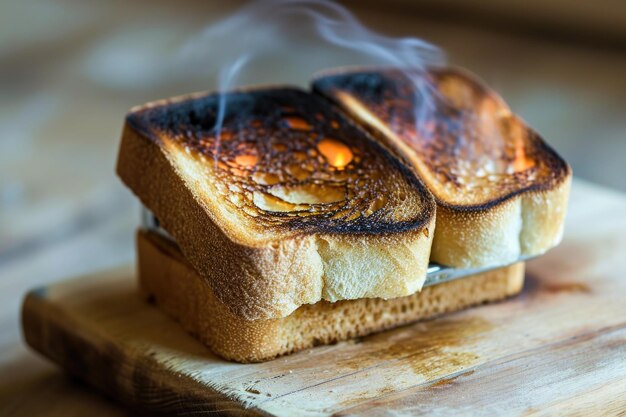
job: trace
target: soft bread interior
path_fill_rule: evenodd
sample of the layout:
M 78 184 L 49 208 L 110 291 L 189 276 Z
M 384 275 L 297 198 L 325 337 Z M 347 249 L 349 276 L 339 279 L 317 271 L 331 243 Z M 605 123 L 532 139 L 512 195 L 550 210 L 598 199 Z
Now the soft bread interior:
M 425 253 L 430 253 L 431 242 L 422 232 L 414 236 L 398 239 L 394 237 L 378 238 L 374 240 L 361 238 L 334 240 L 319 238 L 317 250 L 322 262 L 324 274 L 323 300 L 334 301 L 376 297 L 386 299 L 413 294 L 421 289 L 426 277 L 428 265 L 423 263 L 421 257 Z M 402 277 L 412 277 L 409 279 L 402 279 Z

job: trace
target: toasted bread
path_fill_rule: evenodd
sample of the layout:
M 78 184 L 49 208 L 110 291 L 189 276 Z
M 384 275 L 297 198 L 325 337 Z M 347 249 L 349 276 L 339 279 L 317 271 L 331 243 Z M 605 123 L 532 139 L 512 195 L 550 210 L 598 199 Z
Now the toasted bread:
M 567 163 L 518 117 L 514 115 L 499 96 L 474 77 L 463 71 L 439 68 L 420 75 L 395 69 L 350 69 L 325 72 L 313 81 L 313 90 L 330 99 L 365 126 L 397 155 L 409 163 L 437 199 L 437 222 L 431 257 L 433 261 L 454 267 L 480 267 L 505 264 L 523 257 L 532 257 L 543 253 L 557 244 L 561 239 L 571 179 L 571 170 Z M 420 77 L 429 94 L 418 94 L 414 77 Z
M 185 257 L 208 283 L 212 295 L 234 315 L 248 320 L 285 317 L 304 304 L 370 297 L 392 298 L 412 294 L 421 288 L 427 270 L 435 223 L 435 203 L 430 193 L 408 168 L 321 97 L 291 87 L 257 90 L 241 90 L 224 95 L 200 94 L 157 102 L 133 109 L 126 119 L 117 166 L 118 175 L 158 218 L 163 226 L 175 239 Z M 220 99 L 228 102 L 219 135 L 214 128 L 219 122 Z
M 139 279 L 141 291 L 168 314 L 178 320 L 184 328 L 222 357 L 240 362 L 258 362 L 321 344 L 326 344 L 368 334 L 487 302 L 499 300 L 517 293 L 522 289 L 524 278 L 524 264 L 520 263 L 457 280 L 424 288 L 421 292 L 409 296 L 391 299 L 371 298 L 334 302 L 320 301 L 314 304 L 301 306 L 287 317 L 270 319 L 250 320 L 234 314 L 228 306 L 217 298 L 207 280 L 200 276 L 188 263 L 174 244 L 153 233 L 139 232 L 137 238 Z

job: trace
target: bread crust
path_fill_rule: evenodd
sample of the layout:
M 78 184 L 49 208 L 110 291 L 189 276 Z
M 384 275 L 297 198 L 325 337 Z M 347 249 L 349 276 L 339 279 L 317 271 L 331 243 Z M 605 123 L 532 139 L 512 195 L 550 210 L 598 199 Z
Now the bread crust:
M 340 225 L 334 229 L 296 227 L 271 234 L 271 239 L 257 239 L 245 235 L 246 230 L 259 230 L 259 236 L 263 235 L 263 228 L 243 216 L 237 228 L 227 224 L 218 214 L 217 193 L 205 192 L 181 172 L 181 163 L 172 159 L 178 154 L 167 149 L 166 138 L 161 138 L 149 129 L 151 121 L 142 120 L 141 113 L 146 110 L 166 111 L 171 104 L 206 99 L 202 94 L 135 108 L 124 127 L 117 165 L 118 175 L 150 210 L 158 217 L 163 227 L 175 238 L 185 257 L 207 281 L 215 297 L 225 304 L 234 315 L 248 319 L 274 318 L 287 316 L 301 305 L 315 303 L 323 299 L 332 301 L 368 297 L 391 298 L 411 294 L 419 290 L 425 278 L 435 225 L 435 203 L 425 187 L 406 170 L 408 181 L 412 181 L 412 191 L 423 204 L 415 209 L 410 220 L 398 222 L 396 229 L 367 227 L 368 231 L 353 230 L 349 224 Z M 406 169 L 389 155 L 382 154 L 400 169 Z
M 521 193 L 487 209 L 471 210 L 440 205 L 437 212 L 437 227 L 430 258 L 441 264 L 467 268 L 488 265 L 506 264 L 522 258 L 529 258 L 541 255 L 558 244 L 562 240 L 564 223 L 571 183 L 570 175 L 549 190 L 538 190 Z
M 139 281 L 142 292 L 214 352 L 227 359 L 239 362 L 256 362 L 263 361 L 320 344 L 327 344 L 388 329 L 418 320 L 429 318 L 475 305 L 498 300 L 517 294 L 523 288 L 524 274 L 524 263 L 518 263 L 504 268 L 425 288 L 421 292 L 409 296 L 386 300 L 375 298 L 340 301 L 333 303 L 325 301 L 302 306 L 286 317 L 270 319 L 249 320 L 232 313 L 229 307 L 217 298 L 205 279 L 199 276 L 174 245 L 155 234 L 140 231 L 137 235 Z

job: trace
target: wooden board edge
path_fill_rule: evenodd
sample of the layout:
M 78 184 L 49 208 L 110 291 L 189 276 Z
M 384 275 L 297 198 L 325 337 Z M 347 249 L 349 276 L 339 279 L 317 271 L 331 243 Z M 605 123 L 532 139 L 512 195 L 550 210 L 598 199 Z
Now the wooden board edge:
M 151 357 L 137 355 L 131 348 L 126 351 L 109 340 L 95 329 L 90 329 L 68 315 L 60 308 L 45 299 L 46 289 L 40 288 L 29 292 L 23 300 L 21 314 L 21 323 L 24 340 L 31 348 L 62 367 L 65 371 L 95 388 L 108 398 L 120 402 L 134 410 L 165 415 L 178 415 L 183 409 L 186 416 L 191 412 L 198 415 L 253 416 L 271 416 L 261 410 L 253 408 L 245 408 L 225 395 L 200 384 L 187 376 L 159 367 Z

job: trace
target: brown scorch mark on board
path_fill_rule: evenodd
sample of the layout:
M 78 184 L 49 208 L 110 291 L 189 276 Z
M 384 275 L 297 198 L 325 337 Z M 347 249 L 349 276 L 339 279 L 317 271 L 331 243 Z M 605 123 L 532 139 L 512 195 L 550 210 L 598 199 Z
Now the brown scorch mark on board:
M 544 292 L 553 293 L 590 293 L 591 291 L 588 285 L 578 282 L 556 282 L 554 283 L 547 283 L 541 287 Z
M 371 367 L 371 373 L 376 373 L 377 369 L 385 367 L 384 363 L 388 361 L 396 362 L 395 366 L 412 369 L 416 377 L 415 383 L 431 381 L 462 371 L 478 363 L 481 357 L 477 353 L 463 349 L 463 345 L 474 339 L 484 337 L 494 325 L 479 317 L 464 317 L 432 320 L 413 325 L 410 331 L 403 329 L 362 338 L 362 345 L 373 347 L 366 356 L 362 355 L 343 361 L 337 362 L 337 367 L 349 370 L 363 371 Z M 350 407 L 360 402 L 396 392 L 389 384 L 377 389 L 372 389 L 354 394 L 341 403 L 341 407 Z M 369 370 L 360 374 L 367 375 Z
M 453 373 L 474 363 L 479 359 L 479 355 L 462 349 L 464 342 L 472 338 L 480 337 L 494 326 L 486 320 L 476 317 L 469 317 L 460 319 L 440 319 L 425 322 L 415 325 L 420 331 L 406 332 L 402 330 L 397 331 L 392 334 L 384 333 L 363 338 L 363 344 L 372 343 L 380 346 L 367 358 L 360 357 L 337 364 L 338 366 L 353 369 L 361 369 L 378 364 L 384 361 L 397 360 L 408 365 L 418 375 L 430 380 Z

